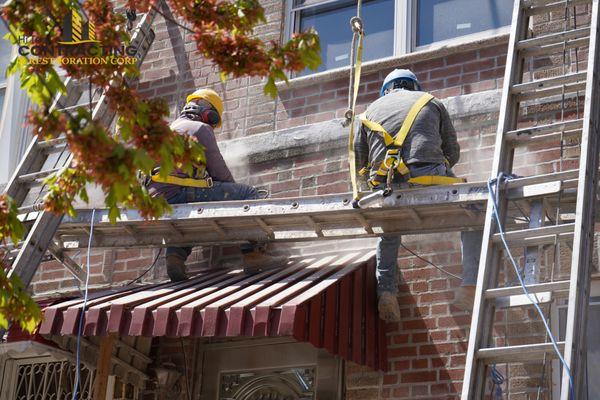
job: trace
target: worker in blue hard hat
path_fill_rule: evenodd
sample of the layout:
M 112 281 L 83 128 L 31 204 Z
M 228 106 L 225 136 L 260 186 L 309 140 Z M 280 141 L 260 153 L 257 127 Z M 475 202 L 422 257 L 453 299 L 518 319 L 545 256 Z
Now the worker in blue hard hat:
M 404 88 L 405 89 L 415 91 L 421 91 L 421 87 L 417 78 L 415 74 L 411 71 L 407 69 L 395 69 L 387 75 L 384 81 L 380 90 L 380 97 L 382 97 L 389 92 L 394 89 Z
M 395 187 L 408 187 L 412 185 L 428 185 L 451 184 L 465 181 L 454 176 L 451 168 L 459 161 L 460 151 L 456 133 L 449 115 L 443 103 L 428 93 L 421 91 L 420 83 L 412 70 L 396 69 L 386 76 L 380 91 L 381 97 L 370 104 L 364 113 L 359 116 L 361 127 L 354 139 L 355 167 L 358 175 L 366 178 L 367 183 L 372 190 L 391 190 Z M 398 266 L 397 259 L 401 238 L 396 235 L 383 235 L 379 240 L 376 252 L 379 314 L 382 319 L 392 322 L 400 321 L 400 309 L 397 301 L 398 283 Z M 476 276 L 481 239 L 481 232 L 466 232 L 462 234 L 465 269 L 469 276 Z M 456 303 L 462 307 L 461 301 L 470 302 L 471 285 L 466 289 L 458 289 Z

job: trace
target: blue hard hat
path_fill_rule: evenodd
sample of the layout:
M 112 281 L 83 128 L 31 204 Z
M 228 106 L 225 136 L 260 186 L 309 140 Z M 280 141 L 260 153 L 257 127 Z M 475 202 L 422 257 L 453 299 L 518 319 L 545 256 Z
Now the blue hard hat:
M 384 81 L 380 91 L 380 96 L 384 96 L 385 90 L 392 86 L 394 81 L 399 80 L 410 80 L 414 82 L 418 90 L 422 90 L 421 89 L 419 82 L 415 74 L 411 71 L 407 69 L 395 69 L 387 75 Z

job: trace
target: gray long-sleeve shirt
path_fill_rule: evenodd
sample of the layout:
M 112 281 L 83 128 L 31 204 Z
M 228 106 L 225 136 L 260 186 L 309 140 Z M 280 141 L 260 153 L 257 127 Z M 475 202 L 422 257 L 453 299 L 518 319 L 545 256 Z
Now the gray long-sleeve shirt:
M 171 129 L 182 135 L 193 135 L 197 140 L 205 149 L 206 169 L 211 178 L 215 181 L 226 182 L 234 182 L 234 179 L 218 147 L 213 128 L 209 125 L 199 121 L 194 121 L 184 118 L 179 118 L 170 125 Z M 179 185 L 151 182 L 149 186 L 150 195 L 154 196 L 161 195 L 167 198 L 171 197 L 179 191 L 181 187 Z M 175 171 L 173 175 L 181 177 L 189 177 L 181 171 Z
M 402 157 L 405 163 L 409 165 L 413 163 L 443 163 L 446 158 L 451 167 L 458 162 L 460 155 L 460 149 L 455 130 L 445 106 L 438 99 L 432 99 L 418 114 L 402 146 Z M 410 109 L 413 105 L 424 93 L 419 91 L 395 90 L 371 103 L 365 112 L 365 117 L 369 120 L 379 123 L 392 136 L 396 136 Z M 382 136 L 361 124 L 361 127 L 354 139 L 355 161 L 355 167 L 357 171 L 370 165 L 370 179 L 374 178 L 379 167 L 385 156 L 387 150 Z

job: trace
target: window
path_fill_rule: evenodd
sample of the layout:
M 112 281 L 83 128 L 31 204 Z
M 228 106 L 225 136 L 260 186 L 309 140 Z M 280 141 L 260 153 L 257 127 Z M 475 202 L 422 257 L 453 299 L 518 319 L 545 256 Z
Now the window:
M 508 31 L 512 16 L 513 2 L 508 0 L 364 0 L 362 6 L 362 16 L 366 34 L 363 57 L 364 62 L 403 54 L 457 40 L 463 41 L 474 35 L 489 35 L 501 31 Z M 297 32 L 313 27 L 318 31 L 321 41 L 323 63 L 317 71 L 322 71 L 349 65 L 352 34 L 349 22 L 350 18 L 356 14 L 356 1 L 342 0 L 288 0 L 289 19 L 288 28 L 290 32 Z M 310 73 L 308 69 L 300 75 Z
M 512 16 L 512 2 L 504 0 L 422 0 L 417 2 L 416 39 L 416 47 L 422 46 L 475 33 L 510 25 Z
M 340 1 L 318 2 L 307 0 L 294 0 L 294 6 L 293 10 L 297 17 L 297 31 L 303 31 L 310 27 L 314 27 L 320 35 L 321 41 L 323 64 L 319 67 L 318 71 L 341 67 L 349 64 L 352 35 L 349 24 L 350 18 L 356 14 L 356 1 Z M 373 60 L 394 55 L 394 13 L 389 11 L 394 9 L 394 0 L 374 0 L 372 1 L 365 1 L 362 7 L 362 16 L 365 26 L 370 27 L 364 43 L 363 61 Z M 313 2 L 318 4 L 310 6 Z

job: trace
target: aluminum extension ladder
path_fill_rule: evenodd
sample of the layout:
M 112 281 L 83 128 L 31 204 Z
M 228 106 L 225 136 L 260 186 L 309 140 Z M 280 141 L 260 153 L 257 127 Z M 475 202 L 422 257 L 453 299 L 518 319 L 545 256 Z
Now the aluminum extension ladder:
M 568 279 L 545 282 L 525 281 L 530 294 L 568 292 L 568 302 L 565 340 L 557 344 L 573 377 L 573 392 L 578 400 L 585 398 L 585 379 L 586 324 L 592 260 L 596 191 L 598 176 L 598 144 L 600 109 L 600 98 L 598 72 L 598 37 L 599 0 L 515 0 L 492 172 L 493 179 L 501 172 L 512 174 L 515 150 L 521 146 L 560 141 L 568 136 L 580 138 L 579 169 L 557 173 L 546 177 L 532 176 L 517 180 L 548 185 L 549 181 L 555 181 L 560 187 L 538 193 L 538 198 L 542 201 L 564 189 L 569 180 L 576 197 L 573 222 L 565 223 L 560 217 L 553 221 L 541 214 L 535 225 L 533 215 L 526 229 L 507 230 L 505 238 L 513 248 L 525 247 L 525 262 L 527 267 L 527 251 L 535 250 L 541 245 L 559 242 L 572 242 L 572 254 L 570 268 L 565 274 Z M 488 200 L 481 256 L 466 362 L 462 394 L 462 400 L 483 399 L 485 394 L 486 370 L 488 365 L 542 360 L 555 355 L 551 342 L 513 346 L 495 347 L 492 339 L 496 300 L 524 294 L 521 286 L 498 287 L 499 275 L 505 254 L 497 226 L 493 219 L 493 202 Z M 565 94 L 577 98 L 584 90 L 585 96 L 583 116 L 552 123 L 524 128 L 517 125 L 519 113 L 527 102 L 562 98 L 564 107 Z M 547 56 L 587 46 L 589 50 L 586 72 L 580 71 L 569 62 L 569 68 L 558 76 L 524 80 L 528 57 Z M 587 27 L 568 26 L 566 31 L 528 38 L 530 20 L 534 15 L 564 12 L 568 6 L 570 12 L 586 3 L 591 9 L 591 19 Z M 510 180 L 499 186 L 498 208 L 500 221 L 504 224 L 510 218 L 506 211 L 510 200 L 506 194 L 516 186 Z M 563 368 L 561 392 L 561 400 L 571 399 L 568 371 Z M 531 301 L 515 305 L 533 305 Z
M 47 251 L 66 267 L 80 281 L 85 280 L 85 273 L 80 266 L 67 255 L 53 239 L 56 232 L 64 216 L 43 211 L 43 197 L 45 193 L 44 179 L 71 163 L 72 157 L 64 137 L 48 140 L 39 140 L 35 137 L 32 141 L 8 184 L 5 191 L 15 202 L 28 230 L 25 240 L 13 246 L 9 253 L 14 255 L 8 275 L 17 274 L 26 287 L 30 283 L 39 265 Z M 131 46 L 137 46 L 137 52 L 133 57 L 138 58 L 136 63 L 139 68 L 156 36 L 151 28 L 156 12 L 153 8 L 148 13 L 144 14 L 132 32 Z M 75 109 L 83 96 L 87 86 L 68 77 L 65 83 L 67 95 L 57 94 L 51 109 Z M 96 93 L 89 103 L 94 104 L 93 118 L 106 126 L 110 125 L 115 115 L 109 109 L 104 93 Z

